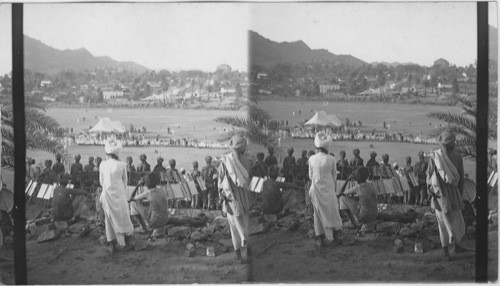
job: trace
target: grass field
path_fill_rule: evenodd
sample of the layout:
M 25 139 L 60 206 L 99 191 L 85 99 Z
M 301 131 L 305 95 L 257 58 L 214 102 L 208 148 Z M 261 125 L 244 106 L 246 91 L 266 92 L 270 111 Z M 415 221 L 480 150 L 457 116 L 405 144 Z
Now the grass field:
M 262 101 L 258 104 L 275 119 L 288 121 L 291 126 L 309 119 L 314 115 L 310 110 L 324 110 L 328 114 L 335 114 L 342 120 L 348 118 L 352 121 L 361 121 L 363 126 L 361 132 L 370 132 L 375 129 L 379 132 L 383 132 L 383 122 L 389 122 L 393 131 L 417 134 L 421 131 L 425 135 L 431 133 L 441 122 L 427 117 L 427 113 L 441 111 L 459 113 L 461 108 L 448 106 L 401 104 L 368 103 L 356 102 L 330 102 L 325 107 L 323 102 L 277 101 Z M 377 159 L 381 161 L 382 154 L 389 154 L 391 163 L 396 162 L 402 167 L 405 163 L 405 158 L 410 155 L 414 164 L 417 160 L 419 151 L 430 152 L 436 145 L 387 142 L 360 142 L 336 141 L 334 153 L 337 157 L 341 150 L 345 150 L 349 161 L 353 157 L 352 150 L 358 148 L 365 163 L 369 160 L 370 143 L 378 154 Z M 310 139 L 286 139 L 281 142 L 284 150 L 292 146 L 295 151 L 294 156 L 299 157 L 302 150 L 314 150 L 314 141 Z M 475 161 L 464 160 L 465 172 L 469 174 L 471 178 L 475 181 L 476 167 Z M 254 146 L 255 152 L 265 150 L 260 147 Z M 297 114 L 301 109 L 301 115 Z M 295 110 L 295 116 L 292 115 Z
M 168 137 L 167 132 L 168 127 L 174 130 L 175 137 L 185 137 L 203 139 L 206 135 L 208 140 L 215 140 L 219 134 L 219 130 L 229 126 L 220 123 L 214 122 L 214 119 L 221 116 L 246 116 L 246 111 L 212 110 L 188 109 L 136 108 L 114 108 L 109 111 L 105 108 L 53 108 L 47 110 L 47 113 L 60 123 L 61 127 L 73 128 L 74 132 L 79 132 L 92 127 L 99 121 L 99 117 L 108 117 L 114 121 L 119 120 L 127 129 L 131 123 L 136 128 L 142 128 L 143 126 L 147 129 L 146 137 L 156 137 L 158 133 L 163 138 Z M 82 121 L 85 116 L 85 122 Z
M 291 126 L 310 119 L 315 113 L 310 110 L 323 110 L 328 114 L 335 114 L 342 120 L 349 118 L 351 122 L 361 121 L 363 126 L 359 129 L 363 132 L 370 132 L 374 129 L 381 131 L 383 130 L 383 122 L 390 123 L 391 131 L 418 134 L 421 132 L 425 135 L 429 134 L 441 122 L 430 118 L 425 115 L 429 113 L 441 111 L 459 113 L 461 108 L 450 106 L 422 105 L 408 104 L 392 104 L 376 103 L 354 102 L 328 102 L 328 106 L 324 106 L 324 102 L 314 101 L 307 102 L 295 101 L 261 101 L 259 105 L 272 116 L 275 120 L 287 120 Z M 298 114 L 300 109 L 301 115 Z

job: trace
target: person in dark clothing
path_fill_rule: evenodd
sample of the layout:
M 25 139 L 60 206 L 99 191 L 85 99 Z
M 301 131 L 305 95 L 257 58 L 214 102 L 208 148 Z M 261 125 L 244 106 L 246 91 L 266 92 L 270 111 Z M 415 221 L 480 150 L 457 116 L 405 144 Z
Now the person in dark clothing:
M 366 164 L 366 168 L 368 169 L 369 173 L 369 179 L 371 180 L 380 178 L 380 175 L 379 164 L 376 160 L 377 153 L 375 151 L 371 151 L 370 154 L 370 158 Z
M 352 168 L 351 168 L 349 163 L 346 158 L 346 152 L 342 149 L 339 153 L 339 157 L 340 157 L 336 164 L 337 164 L 338 179 L 341 180 L 345 180 L 349 177 L 352 172 Z
M 276 156 L 274 154 L 274 147 L 270 146 L 268 148 L 269 155 L 265 158 L 264 162 L 266 166 L 267 169 L 269 170 L 270 167 L 274 165 L 277 165 L 278 163 Z
M 415 204 L 426 205 L 428 205 L 428 197 L 427 182 L 426 184 L 427 177 L 426 173 L 428 166 L 428 164 L 425 159 L 423 150 L 422 151 L 418 153 L 419 159 L 419 160 L 415 165 L 414 169 L 416 178 L 417 178 L 418 186 L 415 186 L 415 194 L 419 193 L 420 197 L 420 201 L 415 201 Z
M 170 159 L 169 162 L 169 167 L 170 168 L 166 169 L 166 175 L 168 182 L 172 184 L 176 184 L 182 182 L 181 174 L 179 172 L 176 168 L 176 160 L 174 159 Z
M 383 156 L 382 154 L 383 163 L 380 165 L 381 177 L 385 179 L 394 177 L 396 175 L 392 168 L 391 164 L 389 162 L 389 156 L 388 154 L 384 154 Z
M 61 163 L 62 157 L 62 155 L 60 154 L 56 154 L 56 162 L 53 166 L 52 169 L 57 177 L 65 173 L 65 168 L 63 163 Z
M 74 184 L 75 188 L 79 188 L 80 186 L 79 182 L 78 181 L 78 176 L 82 171 L 83 173 L 83 165 L 80 163 L 81 157 L 79 154 L 74 157 L 75 161 L 76 162 L 71 165 L 70 170 L 71 182 Z
M 212 165 L 212 156 L 208 156 L 204 159 L 206 160 L 206 164 L 201 171 L 201 176 L 205 184 L 207 190 L 204 193 L 203 200 L 203 204 L 204 204 L 203 208 L 207 207 L 207 209 L 215 209 L 215 205 L 217 201 L 218 193 L 217 181 L 216 178 L 218 175 L 217 169 Z
M 77 189 L 70 189 L 66 188 L 69 180 L 69 175 L 65 173 L 61 175 L 60 185 L 54 189 L 53 203 L 53 207 L 51 213 L 52 218 L 56 221 L 67 221 L 71 219 L 76 217 L 89 207 L 86 204 L 86 191 Z
M 161 173 L 166 171 L 167 169 L 161 164 L 165 161 L 164 160 L 162 157 L 158 157 L 157 160 L 157 165 L 154 167 L 153 172 L 160 174 Z
M 288 156 L 284 158 L 283 165 L 283 175 L 285 178 L 285 182 L 293 182 L 294 178 L 294 169 L 296 165 L 296 161 L 294 156 L 293 155 L 294 149 L 292 148 L 287 149 Z
M 150 172 L 151 170 L 150 166 L 147 162 L 147 156 L 145 154 L 141 154 L 140 157 L 140 162 L 141 162 L 136 169 L 137 169 L 138 172 Z
M 52 167 L 52 160 L 47 160 L 43 163 L 45 163 L 45 168 L 41 173 L 38 178 L 38 181 L 36 181 L 40 184 L 54 184 L 52 183 L 56 182 L 56 176 L 54 172 L 51 167 Z
M 90 172 L 94 170 L 95 165 L 94 164 L 94 158 L 92 155 L 88 160 L 88 164 L 84 167 L 84 171 L 86 172 Z
M 264 153 L 260 152 L 256 154 L 257 160 L 257 162 L 251 167 L 250 172 L 250 177 L 257 177 L 264 178 L 267 176 L 267 172 L 264 161 Z
M 297 160 L 297 165 L 302 166 L 307 165 L 308 159 L 307 155 L 307 151 L 305 150 L 303 150 L 301 156 L 302 157 Z
M 262 210 L 264 214 L 278 214 L 284 212 L 288 207 L 287 203 L 291 201 L 292 196 L 293 198 L 293 191 L 290 189 L 298 189 L 299 187 L 293 183 L 281 182 L 276 181 L 279 171 L 279 166 L 270 166 L 270 179 L 265 181 L 263 184 L 262 197 Z M 284 189 L 281 193 L 280 189 Z
M 355 169 L 359 167 L 363 167 L 364 165 L 363 160 L 360 156 L 360 150 L 356 148 L 356 149 L 353 150 L 353 154 L 355 157 L 350 161 L 350 165 L 352 169 Z

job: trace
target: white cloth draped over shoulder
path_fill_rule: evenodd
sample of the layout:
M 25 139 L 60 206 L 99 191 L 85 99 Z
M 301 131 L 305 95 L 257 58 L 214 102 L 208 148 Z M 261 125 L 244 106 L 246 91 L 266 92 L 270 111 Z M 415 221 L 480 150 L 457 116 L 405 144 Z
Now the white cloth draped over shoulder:
M 99 172 L 100 176 L 100 183 L 102 187 L 102 191 L 100 199 L 106 218 L 106 233 L 108 241 L 116 239 L 118 240 L 118 244 L 124 245 L 124 236 L 133 233 L 133 226 L 130 219 L 130 211 L 127 198 L 126 185 L 127 187 L 127 173 L 125 163 L 111 158 L 101 163 Z
M 340 229 L 342 226 L 342 221 L 339 214 L 339 209 L 338 200 L 336 194 L 336 178 L 337 174 L 336 167 L 336 161 L 334 157 L 325 153 L 319 152 L 309 158 L 309 174 L 311 181 L 311 186 L 309 192 L 313 206 L 319 213 L 323 227 L 328 228 Z

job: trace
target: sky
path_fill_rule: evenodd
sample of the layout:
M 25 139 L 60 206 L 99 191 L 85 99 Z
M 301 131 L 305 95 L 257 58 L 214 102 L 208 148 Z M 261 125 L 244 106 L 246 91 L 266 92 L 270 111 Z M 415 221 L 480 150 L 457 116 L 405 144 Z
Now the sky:
M 24 4 L 24 33 L 56 49 L 72 49 L 85 48 L 95 56 L 108 56 L 119 61 L 133 61 L 149 68 L 174 70 L 185 69 L 199 69 L 210 72 L 216 71 L 217 66 L 225 63 L 238 70 L 247 71 L 248 21 L 248 9 L 244 8 L 245 4 L 172 3 L 154 4 L 138 3 L 132 4 L 74 4 Z M 6 58 L 3 51 L 7 50 L 10 45 L 10 6 L 2 5 L 0 11 L 0 74 L 10 71 L 11 60 Z
M 326 49 L 335 54 L 349 54 L 367 62 L 411 62 L 430 67 L 437 58 L 444 58 L 453 64 L 460 66 L 472 64 L 477 57 L 477 31 L 476 2 L 460 3 L 414 3 L 326 3 L 258 4 L 252 5 L 250 16 L 252 29 L 268 39 L 279 42 L 303 40 L 311 49 Z M 489 23 L 497 28 L 497 9 L 495 4 L 489 6 Z
M 57 49 L 72 49 L 85 48 L 95 56 L 108 56 L 119 61 L 133 61 L 149 68 L 174 70 L 185 69 L 199 69 L 213 72 L 219 64 L 226 63 L 235 69 L 242 71 L 247 69 L 248 44 L 247 30 L 252 29 L 265 37 L 277 42 L 303 40 L 310 48 L 317 49 L 324 48 L 335 54 L 349 54 L 368 62 L 380 61 L 393 62 L 411 62 L 423 65 L 432 65 L 433 61 L 441 57 L 459 66 L 472 64 L 476 58 L 476 6 L 475 2 L 457 3 L 437 3 L 219 3 L 93 4 L 25 4 L 24 19 L 25 34 Z M 1 4 L 0 9 L 0 75 L 11 71 L 11 11 L 9 4 Z M 497 27 L 497 6 L 491 3 L 489 21 L 490 25 Z

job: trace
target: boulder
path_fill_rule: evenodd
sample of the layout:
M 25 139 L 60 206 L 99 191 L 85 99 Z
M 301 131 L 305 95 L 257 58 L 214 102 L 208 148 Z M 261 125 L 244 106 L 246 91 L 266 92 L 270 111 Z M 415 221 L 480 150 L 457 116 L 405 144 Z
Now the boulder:
M 215 232 L 215 233 L 211 235 L 211 240 L 215 242 L 216 242 L 222 239 L 228 238 L 231 236 L 226 234 L 225 234 L 221 232 Z
M 228 247 L 232 247 L 233 245 L 232 240 L 230 239 L 222 239 L 218 240 L 218 244 L 219 243 L 223 245 Z
M 357 239 L 353 236 L 346 234 L 342 239 L 342 245 L 345 246 L 349 246 L 355 244 L 356 240 Z
M 61 232 L 57 229 L 52 229 L 54 230 L 47 231 L 43 233 L 39 236 L 37 240 L 39 243 L 44 242 L 50 241 L 55 239 L 59 236 Z
M 173 237 L 181 238 L 185 238 L 189 237 L 190 229 L 191 231 L 190 227 L 184 226 L 176 226 L 169 229 L 168 230 L 168 236 Z
M 209 257 L 215 257 L 216 255 L 214 247 L 210 246 L 208 247 L 207 247 L 206 251 L 206 255 Z
M 211 235 L 215 232 L 215 225 L 211 224 L 207 226 L 202 228 L 201 230 L 204 234 Z
M 267 225 L 264 223 L 251 223 L 249 226 L 249 234 L 252 235 L 266 232 L 268 229 Z
M 28 229 L 29 231 L 32 236 L 37 236 L 41 235 L 41 234 L 49 231 L 51 226 L 50 224 L 38 225 L 35 223 L 33 222 L 28 225 Z
M 415 236 L 416 233 L 417 232 L 412 229 L 408 227 L 404 227 L 399 230 L 399 235 L 402 237 L 411 237 Z
M 410 227 L 413 231 L 418 232 L 422 231 L 422 230 L 424 227 L 424 221 L 419 221 L 415 223 L 412 223 L 410 226 Z
M 417 253 L 423 254 L 424 252 L 424 248 L 422 243 L 415 243 L 414 252 Z
M 277 222 L 284 227 L 287 227 L 293 223 L 293 222 L 296 218 L 295 214 L 291 214 L 289 215 L 284 217 L 278 220 Z
M 65 221 L 55 221 L 54 223 L 54 227 L 62 231 L 64 231 L 67 227 L 68 229 L 68 223 Z
M 229 228 L 229 224 L 226 218 L 225 218 L 221 216 L 218 216 L 213 219 L 212 224 L 217 228 L 225 228 L 225 227 Z
M 488 218 L 489 224 L 489 229 L 492 230 L 498 227 L 498 213 L 496 212 L 492 213 L 491 212 Z
M 190 239 L 196 241 L 206 241 L 208 237 L 208 235 L 200 231 L 195 231 L 190 235 Z
M 378 221 L 373 221 L 375 222 L 367 223 L 363 224 L 360 230 L 362 232 L 366 232 L 364 233 L 371 232 L 375 231 L 376 227 L 376 225 L 380 222 Z
M 378 232 L 395 234 L 397 233 L 400 226 L 400 223 L 396 222 L 383 222 L 376 225 L 376 229 Z
M 134 245 L 134 250 L 136 251 L 140 251 L 146 249 L 147 249 L 148 246 L 148 242 L 145 240 L 141 240 L 143 239 L 136 241 Z
M 262 217 L 264 217 L 264 221 L 268 223 L 272 223 L 271 224 L 277 221 L 278 219 L 277 220 L 277 215 L 273 214 L 266 214 Z
M 422 221 L 426 223 L 424 224 L 433 223 L 437 223 L 437 220 L 435 214 L 429 213 L 431 212 L 427 212 L 420 218 L 419 222 Z
M 79 233 L 82 229 L 83 228 L 87 225 L 87 222 L 83 220 L 78 222 L 77 222 L 69 226 L 68 225 L 68 230 L 72 233 Z
M 186 249 L 189 250 L 194 250 L 195 248 L 195 247 L 192 243 L 188 243 L 186 246 Z

